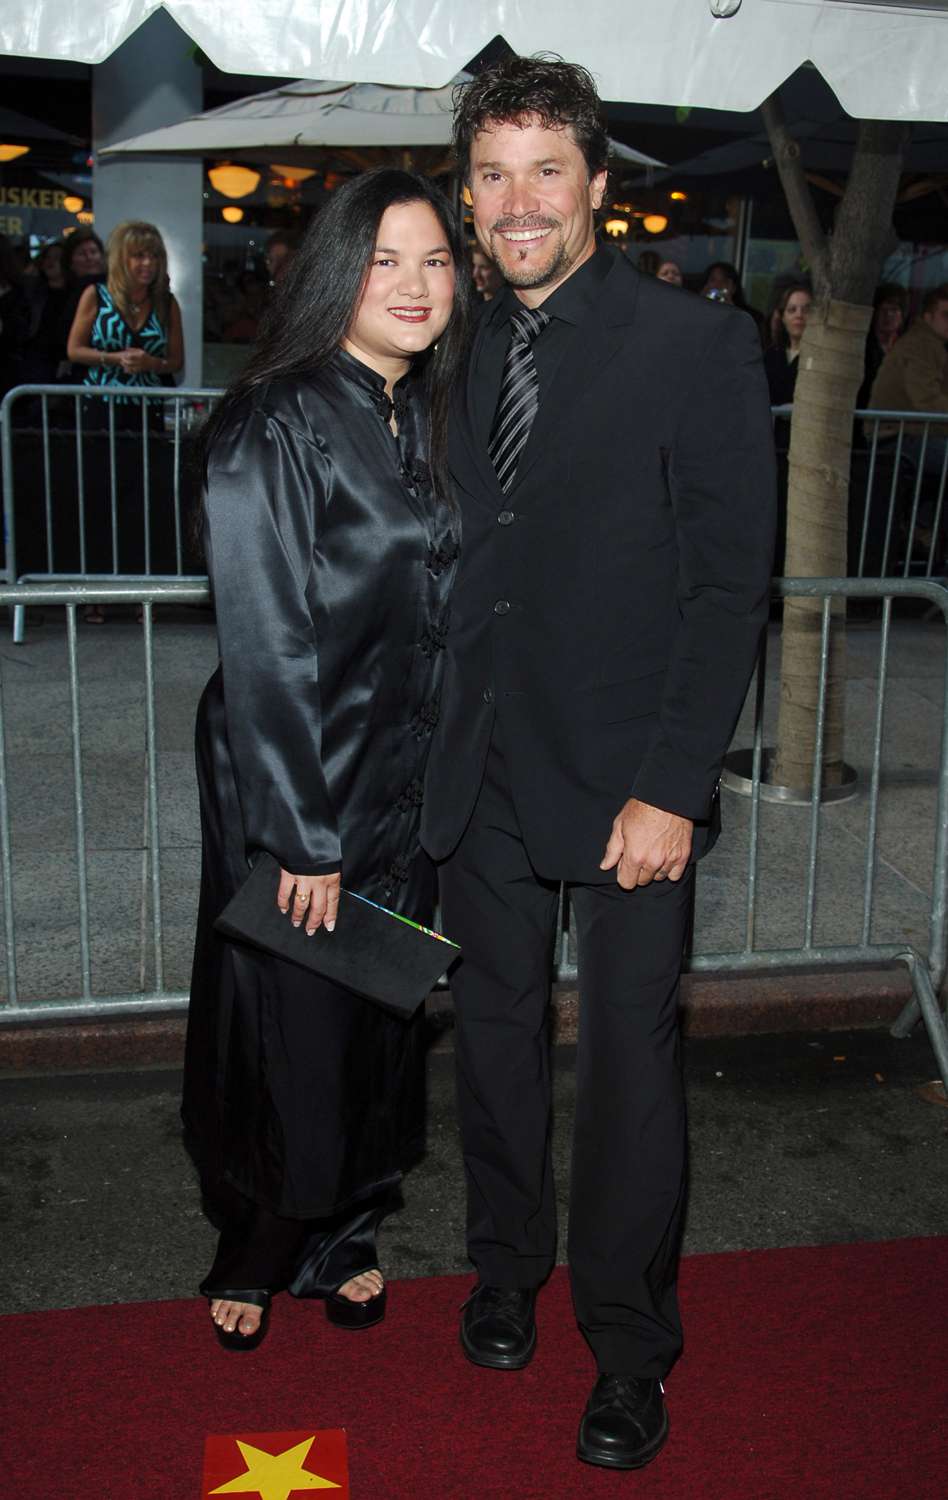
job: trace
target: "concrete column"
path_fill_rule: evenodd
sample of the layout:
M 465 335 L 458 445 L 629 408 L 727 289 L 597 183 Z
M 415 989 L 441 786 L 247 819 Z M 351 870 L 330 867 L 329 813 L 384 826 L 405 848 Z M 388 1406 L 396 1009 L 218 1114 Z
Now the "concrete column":
M 165 10 L 157 11 L 103 63 L 93 67 L 93 147 L 95 154 L 93 201 L 96 231 L 104 241 L 115 224 L 131 218 L 152 222 L 160 229 L 168 251 L 171 288 L 182 310 L 186 362 L 181 383 L 199 387 L 202 374 L 202 255 L 203 233 L 202 162 L 172 156 L 98 157 L 101 148 L 113 142 L 175 123 L 203 108 L 202 71 L 191 55 L 193 44 Z

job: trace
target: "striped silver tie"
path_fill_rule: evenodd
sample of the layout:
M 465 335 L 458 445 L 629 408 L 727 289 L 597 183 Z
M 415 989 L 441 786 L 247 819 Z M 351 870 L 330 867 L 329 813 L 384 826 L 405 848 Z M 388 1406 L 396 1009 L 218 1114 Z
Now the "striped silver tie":
M 520 457 L 529 435 L 539 403 L 539 388 L 532 347 L 534 340 L 550 320 L 549 315 L 540 310 L 521 307 L 511 315 L 512 334 L 505 359 L 499 397 L 489 441 L 489 453 L 503 491 L 507 492 L 513 483 Z

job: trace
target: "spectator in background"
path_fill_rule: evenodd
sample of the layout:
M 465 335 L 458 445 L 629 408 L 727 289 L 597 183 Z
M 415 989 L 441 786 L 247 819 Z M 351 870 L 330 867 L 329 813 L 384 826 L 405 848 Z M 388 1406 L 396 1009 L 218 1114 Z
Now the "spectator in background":
M 661 262 L 656 272 L 657 278 L 681 288 L 684 284 L 683 274 L 680 266 L 673 260 L 669 259 Z
M 86 368 L 85 384 L 97 386 L 116 384 L 138 389 L 160 386 L 164 375 L 177 373 L 185 363 L 180 309 L 170 290 L 165 246 L 158 228 L 148 223 L 130 220 L 114 228 L 108 243 L 107 279 L 84 288 L 68 338 L 68 358 Z
M 264 257 L 267 270 L 272 287 L 278 285 L 286 274 L 297 251 L 297 242 L 292 235 L 284 231 L 277 231 L 268 238 L 265 248 Z
M 475 288 L 482 301 L 490 301 L 504 283 L 496 264 L 477 246 L 473 246 L 470 251 L 471 259 L 471 273 Z
M 723 300 L 749 314 L 756 324 L 763 344 L 766 332 L 762 315 L 746 301 L 739 273 L 733 263 L 723 262 L 714 262 L 706 270 L 700 295 L 716 300 Z
M 71 295 L 66 279 L 64 263 L 64 247 L 61 241 L 53 241 L 43 247 L 33 261 L 34 273 L 29 279 L 28 294 L 30 314 L 27 345 L 25 352 L 23 378 L 26 383 L 48 384 L 68 378 L 70 366 L 66 350 L 66 344 L 70 323 L 68 312 Z
M 257 338 L 259 325 L 267 304 L 267 286 L 254 271 L 243 271 L 238 280 L 239 300 L 228 323 L 224 327 L 223 335 L 226 342 L 251 343 Z
M 640 273 L 653 276 L 657 275 L 661 263 L 661 258 L 657 252 L 651 249 L 646 249 L 639 254 L 636 264 L 637 269 Z
M 67 349 L 70 360 L 86 369 L 84 383 L 91 386 L 120 386 L 139 391 L 163 385 L 163 377 L 178 373 L 185 359 L 180 309 L 170 290 L 166 251 L 160 232 L 154 225 L 136 220 L 118 224 L 109 237 L 107 278 L 104 283 L 95 282 L 83 289 L 69 335 Z M 141 432 L 141 403 L 118 397 L 115 404 L 117 416 L 125 410 L 124 424 Z M 108 402 L 100 401 L 86 419 L 89 425 L 108 422 Z M 102 623 L 105 613 L 95 604 L 84 612 L 87 623 Z M 158 411 L 149 414 L 157 420 Z
M 106 280 L 106 255 L 103 243 L 99 236 L 90 228 L 80 228 L 64 239 L 63 270 L 69 295 L 66 303 L 65 318 L 67 332 L 71 328 L 82 293 L 89 286 Z M 67 374 L 67 379 L 74 383 L 82 383 L 84 370 L 73 366 Z
M 869 402 L 869 409 L 948 414 L 948 286 L 948 281 L 928 291 L 923 301 L 921 315 L 893 345 L 882 361 L 872 386 Z M 922 464 L 925 473 L 939 476 L 945 459 L 947 438 L 931 432 L 926 441 L 924 424 L 905 423 L 903 451 Z M 894 437 L 898 431 L 898 423 L 879 422 L 879 438 Z
M 82 289 L 93 281 L 104 279 L 106 272 L 106 256 L 103 242 L 95 232 L 88 228 L 79 228 L 65 239 L 63 250 L 63 269 L 66 281 L 72 287 Z
M 15 385 L 22 383 L 22 360 L 29 327 L 29 306 L 26 293 L 23 287 L 19 259 L 6 235 L 0 234 L 0 398 Z
M 864 380 L 857 397 L 857 409 L 864 409 L 868 404 L 873 383 L 885 356 L 890 352 L 903 329 L 907 310 L 907 293 L 903 287 L 894 283 L 883 283 L 877 288 L 873 298 L 873 316 L 867 336 L 865 350 Z
M 812 297 L 809 288 L 800 283 L 785 287 L 777 303 L 776 340 L 765 352 L 764 361 L 772 405 L 777 406 L 793 403 L 800 347 L 812 302 Z

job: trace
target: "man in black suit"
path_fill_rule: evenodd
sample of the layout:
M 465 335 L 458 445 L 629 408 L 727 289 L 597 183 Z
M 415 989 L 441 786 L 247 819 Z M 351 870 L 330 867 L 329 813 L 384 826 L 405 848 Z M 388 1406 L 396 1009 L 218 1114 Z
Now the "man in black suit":
M 773 454 L 767 393 L 755 326 L 746 315 L 640 275 L 616 251 L 596 247 L 594 217 L 606 189 L 607 138 L 593 82 L 581 67 L 518 57 L 481 73 L 463 93 L 454 131 L 460 166 L 471 191 L 477 240 L 502 269 L 508 286 L 485 307 L 454 414 L 449 453 L 462 515 L 462 551 L 448 643 L 448 668 L 423 814 L 423 842 L 441 865 L 444 928 L 465 950 L 454 983 L 460 1114 L 468 1195 L 468 1247 L 480 1280 L 462 1313 L 461 1345 L 474 1363 L 507 1370 L 523 1368 L 535 1349 L 534 1298 L 556 1260 L 546 1016 L 559 881 L 568 883 L 578 928 L 581 1005 L 568 1255 L 576 1313 L 600 1372 L 579 1428 L 578 1456 L 605 1467 L 638 1468 L 657 1454 L 668 1430 L 661 1382 L 682 1347 L 675 1278 L 685 1186 L 685 1128 L 677 1024 L 679 975 L 693 892 L 694 862 L 716 837 L 718 772 L 748 685 L 767 609 L 774 522 Z

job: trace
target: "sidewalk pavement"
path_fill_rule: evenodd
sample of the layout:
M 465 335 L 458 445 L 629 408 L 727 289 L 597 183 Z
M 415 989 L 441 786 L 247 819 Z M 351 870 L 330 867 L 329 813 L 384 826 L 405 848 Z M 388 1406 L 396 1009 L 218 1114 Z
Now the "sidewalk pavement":
M 924 1033 L 898 1042 L 881 1031 L 686 1040 L 684 1066 L 689 1125 L 689 1188 L 684 1248 L 686 1254 L 938 1234 L 946 1231 L 942 1162 L 948 1129 L 948 1110 L 929 1096 L 933 1060 Z M 0 1175 L 6 1225 L 0 1248 L 5 1311 L 30 1311 L 76 1304 L 192 1296 L 213 1255 L 215 1233 L 202 1214 L 196 1177 L 181 1144 L 178 1069 L 141 1069 L 0 1078 L 0 1132 L 5 1143 Z M 404 1181 L 404 1208 L 386 1222 L 380 1244 L 382 1264 L 389 1278 L 471 1271 L 464 1250 L 464 1182 L 456 1120 L 452 1058 L 436 1053 L 428 1061 L 426 1155 Z M 554 1048 L 553 1160 L 557 1187 L 560 1261 L 565 1255 L 575 1084 L 575 1048 Z
M 69 694 L 63 610 L 48 608 L 42 621 L 32 610 L 24 645 L 12 645 L 8 625 L 0 637 L 0 682 L 3 692 L 21 1002 L 66 1000 L 79 994 L 80 965 Z M 104 626 L 79 625 L 79 688 L 93 989 L 104 996 L 150 989 L 155 979 L 149 873 L 143 633 L 131 609 L 115 609 Z M 945 669 L 945 631 L 941 620 L 900 618 L 892 626 L 871 936 L 874 941 L 927 947 Z M 217 658 L 210 611 L 168 608 L 156 611 L 155 647 L 162 928 L 165 986 L 186 993 L 197 899 L 200 841 L 192 746 L 196 702 Z M 895 1018 L 910 991 L 901 965 L 820 974 L 694 975 L 685 984 L 686 1025 L 696 1036 L 880 1023 Z M 847 633 L 846 758 L 860 772 L 860 796 L 823 809 L 814 929 L 816 945 L 858 942 L 862 923 L 868 825 L 866 796 L 878 684 L 879 625 L 866 621 L 850 625 Z M 180 1058 L 181 1016 L 144 1022 L 117 1020 L 41 1028 L 0 1027 L 0 1067 L 58 1066 L 57 1059 L 84 1057 L 88 1064 L 174 1062 Z M 756 946 L 798 949 L 803 935 L 810 809 L 762 803 Z M 750 802 L 726 791 L 722 796 L 724 832 L 717 848 L 699 867 L 694 952 L 727 954 L 744 946 Z M 772 625 L 771 668 L 766 702 L 765 743 L 772 743 L 779 681 L 779 633 Z M 557 995 L 558 1036 L 566 1042 L 575 1035 L 576 992 L 567 984 Z M 749 705 L 735 734 L 735 747 L 751 743 Z M 450 1018 L 445 996 L 434 996 L 435 1021 L 444 1027 Z

